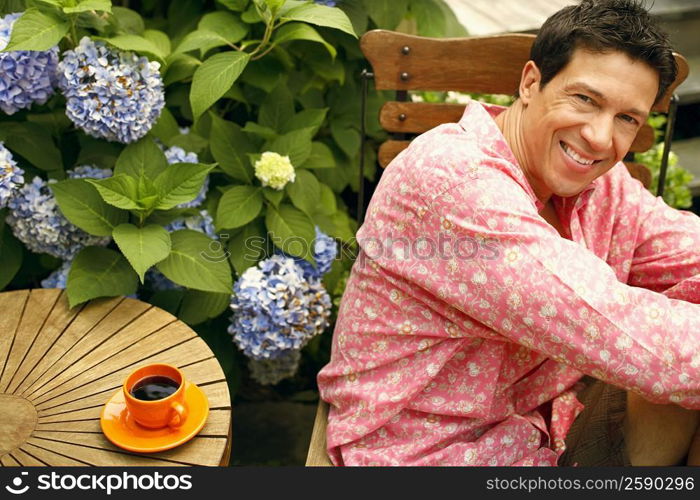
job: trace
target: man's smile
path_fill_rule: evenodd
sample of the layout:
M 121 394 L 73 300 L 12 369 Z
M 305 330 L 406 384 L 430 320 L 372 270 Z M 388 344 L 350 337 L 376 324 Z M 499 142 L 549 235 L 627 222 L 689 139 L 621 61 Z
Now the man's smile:
M 576 151 L 574 148 L 562 141 L 560 141 L 560 145 L 565 154 L 570 158 L 579 164 L 583 166 L 589 166 L 600 163 L 601 159 L 590 158 Z

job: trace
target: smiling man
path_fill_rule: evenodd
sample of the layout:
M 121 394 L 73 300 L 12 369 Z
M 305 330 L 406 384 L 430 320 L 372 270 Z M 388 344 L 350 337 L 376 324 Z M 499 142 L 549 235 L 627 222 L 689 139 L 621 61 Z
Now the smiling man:
M 542 26 L 522 75 L 516 102 L 508 109 L 471 102 L 458 123 L 442 125 L 418 137 L 384 172 L 357 237 L 362 250 L 349 278 L 337 320 L 331 360 L 317 377 L 322 398 L 331 404 L 327 437 L 330 458 L 338 465 L 612 465 L 700 463 L 699 413 L 700 403 L 700 220 L 693 214 L 672 209 L 646 191 L 620 163 L 652 108 L 676 77 L 676 67 L 668 41 L 642 6 L 631 0 L 587 0 L 553 14 Z

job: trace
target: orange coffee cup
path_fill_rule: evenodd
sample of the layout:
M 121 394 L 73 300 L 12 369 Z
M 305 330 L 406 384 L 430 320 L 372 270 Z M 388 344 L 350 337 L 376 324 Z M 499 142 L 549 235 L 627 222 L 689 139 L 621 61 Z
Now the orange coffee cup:
M 160 363 L 142 366 L 131 373 L 123 383 L 123 393 L 128 411 L 138 424 L 147 428 L 156 429 L 168 426 L 172 428 L 180 427 L 184 422 L 188 413 L 185 401 L 185 379 L 181 371 L 172 365 Z M 159 383 L 165 381 L 167 387 L 177 388 L 172 393 L 163 398 L 146 400 L 137 398 L 134 394 L 134 390 L 138 394 L 140 389 L 152 382 Z M 154 392 L 155 397 L 160 393 Z

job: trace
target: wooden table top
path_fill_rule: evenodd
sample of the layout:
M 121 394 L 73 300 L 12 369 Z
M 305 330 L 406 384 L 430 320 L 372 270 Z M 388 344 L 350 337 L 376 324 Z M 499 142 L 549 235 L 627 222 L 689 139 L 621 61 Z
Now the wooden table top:
M 96 300 L 69 310 L 66 293 L 57 289 L 36 289 L 0 293 L 0 464 L 7 466 L 47 465 L 52 466 L 127 466 L 227 465 L 230 449 L 231 407 L 227 383 L 221 367 L 206 343 L 188 326 L 166 311 L 140 301 L 122 297 Z M 138 366 L 154 362 L 170 363 L 181 369 L 187 378 L 201 388 L 209 400 L 210 411 L 206 424 L 198 435 L 185 444 L 165 452 L 144 454 L 132 453 L 115 446 L 102 434 L 99 418 L 103 405 L 121 386 L 126 376 Z

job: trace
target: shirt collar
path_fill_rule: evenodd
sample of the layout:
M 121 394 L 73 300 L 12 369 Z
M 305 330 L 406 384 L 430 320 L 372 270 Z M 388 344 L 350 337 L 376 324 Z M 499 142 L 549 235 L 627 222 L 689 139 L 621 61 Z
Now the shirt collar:
M 481 148 L 492 156 L 496 154 L 514 166 L 508 171 L 513 177 L 524 189 L 536 205 L 539 212 L 544 206 L 541 201 L 537 198 L 500 129 L 493 119 L 507 108 L 499 105 L 478 102 L 472 100 L 467 103 L 464 113 L 458 123 L 465 132 L 475 132 Z M 553 195 L 555 203 L 571 203 L 578 208 L 582 207 L 588 200 L 600 182 L 600 177 L 588 184 L 580 194 L 564 199 Z M 506 147 L 497 147 L 501 143 Z

